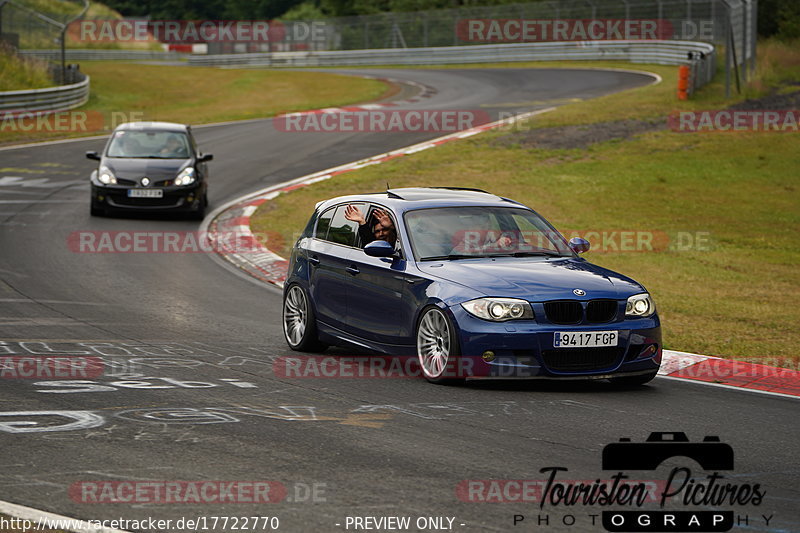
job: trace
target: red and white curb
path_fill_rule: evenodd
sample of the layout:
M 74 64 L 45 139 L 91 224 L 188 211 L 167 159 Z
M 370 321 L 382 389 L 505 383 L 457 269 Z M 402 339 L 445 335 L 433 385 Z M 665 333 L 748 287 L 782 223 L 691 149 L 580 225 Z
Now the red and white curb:
M 71 518 L 24 506 L 0 500 L 0 514 L 5 514 L 18 520 L 19 527 L 8 528 L 9 531 L 31 531 L 36 530 L 49 531 L 56 530 L 69 531 L 75 533 L 127 533 L 122 530 L 99 526 L 82 520 Z M 21 522 L 25 522 L 32 527 L 23 528 Z
M 746 362 L 710 356 L 667 350 L 663 350 L 662 364 L 658 374 L 666 377 L 693 381 L 727 388 L 744 389 L 754 392 L 784 396 L 800 397 L 800 372 L 792 369 Z

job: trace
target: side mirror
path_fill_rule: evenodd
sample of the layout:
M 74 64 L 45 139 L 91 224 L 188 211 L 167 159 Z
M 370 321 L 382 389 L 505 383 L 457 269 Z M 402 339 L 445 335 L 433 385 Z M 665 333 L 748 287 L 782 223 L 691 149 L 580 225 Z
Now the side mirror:
M 575 252 L 579 254 L 589 251 L 590 247 L 590 243 L 586 239 L 575 237 L 569 240 L 569 244 L 570 248 Z
M 377 240 L 365 245 L 364 251 L 368 256 L 375 257 L 389 257 L 394 255 L 395 251 L 394 247 L 386 241 L 381 240 Z
M 201 154 L 198 160 L 198 163 L 201 163 L 213 160 L 213 154 Z
M 96 160 L 98 161 L 102 159 L 101 158 L 96 151 L 86 151 L 85 155 L 87 159 Z

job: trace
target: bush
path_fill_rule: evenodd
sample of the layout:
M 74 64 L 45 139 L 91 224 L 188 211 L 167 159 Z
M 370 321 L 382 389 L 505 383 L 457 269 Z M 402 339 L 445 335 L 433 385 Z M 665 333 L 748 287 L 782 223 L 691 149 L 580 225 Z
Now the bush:
M 0 91 L 20 90 L 41 88 L 55 85 L 49 75 L 47 63 L 40 60 L 19 57 L 9 46 L 0 43 Z

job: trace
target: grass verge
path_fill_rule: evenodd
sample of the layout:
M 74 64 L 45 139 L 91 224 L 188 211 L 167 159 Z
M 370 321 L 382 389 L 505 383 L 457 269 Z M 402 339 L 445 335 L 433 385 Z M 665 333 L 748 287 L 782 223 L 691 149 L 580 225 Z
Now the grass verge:
M 761 63 L 758 79 L 742 96 L 725 101 L 722 81 L 715 81 L 686 102 L 676 100 L 677 67 L 647 66 L 646 70 L 661 74 L 665 82 L 562 107 L 511 131 L 496 131 L 352 172 L 284 195 L 262 205 L 251 220 L 254 231 L 280 235 L 283 243 L 276 251 L 286 256 L 298 230 L 303 227 L 317 201 L 339 195 L 383 190 L 388 180 L 393 187 L 453 185 L 485 189 L 529 204 L 568 235 L 572 230 L 606 232 L 631 231 L 670 239 L 670 245 L 647 251 L 615 251 L 599 238 L 586 256 L 591 261 L 624 273 L 645 284 L 659 304 L 666 348 L 786 366 L 798 365 L 795 347 L 800 341 L 800 310 L 795 302 L 800 298 L 800 254 L 794 242 L 800 227 L 800 184 L 796 178 L 800 157 L 800 133 L 679 133 L 666 129 L 667 115 L 677 110 L 721 109 L 747 97 L 783 91 L 786 85 L 800 79 L 800 54 L 762 43 L 760 51 L 775 61 Z M 651 123 L 654 127 L 636 136 L 565 148 L 543 148 L 530 140 L 535 132 L 563 135 L 623 120 Z M 645 68 L 626 64 L 610 65 L 625 68 Z
M 0 42 L 0 91 L 10 91 L 36 89 L 51 86 L 53 83 L 48 73 L 47 64 L 42 61 L 34 59 L 24 59 L 12 53 Z
M 0 143 L 19 142 L 101 134 L 118 123 L 130 120 L 157 120 L 196 124 L 233 120 L 269 117 L 280 113 L 343 105 L 373 100 L 382 96 L 388 89 L 384 82 L 338 75 L 333 73 L 251 70 L 226 70 L 213 68 L 153 65 L 116 62 L 83 62 L 80 69 L 91 77 L 91 94 L 89 102 L 79 110 L 66 114 L 87 113 L 88 120 L 74 122 L 66 120 L 62 128 L 53 120 L 46 121 L 53 127 L 39 126 L 23 131 L 30 124 L 7 120 L 0 123 Z

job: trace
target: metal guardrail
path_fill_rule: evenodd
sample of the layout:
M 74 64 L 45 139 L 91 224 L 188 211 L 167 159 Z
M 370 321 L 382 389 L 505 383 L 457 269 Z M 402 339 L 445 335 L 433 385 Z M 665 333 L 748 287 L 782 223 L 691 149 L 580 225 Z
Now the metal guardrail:
M 114 60 L 137 61 L 137 60 L 148 61 L 181 61 L 185 60 L 186 54 L 174 52 L 163 52 L 147 50 L 127 50 L 105 49 L 66 49 L 66 61 Z M 46 50 L 18 50 L 19 55 L 27 57 L 32 57 L 49 60 L 59 59 L 61 52 L 57 50 L 50 49 Z
M 90 89 L 90 78 L 86 75 L 80 82 L 68 85 L 31 90 L 0 92 L 0 117 L 7 112 L 15 115 L 23 113 L 50 113 L 72 109 L 82 106 L 88 101 Z
M 554 42 L 438 47 L 423 48 L 285 52 L 189 56 L 188 63 L 194 66 L 212 66 L 233 68 L 286 66 L 291 67 L 361 66 L 376 65 L 423 65 L 533 61 L 578 60 L 620 60 L 635 63 L 650 63 L 672 65 L 692 65 L 694 88 L 700 87 L 711 80 L 716 70 L 715 46 L 707 43 L 688 41 L 584 41 L 579 42 Z

